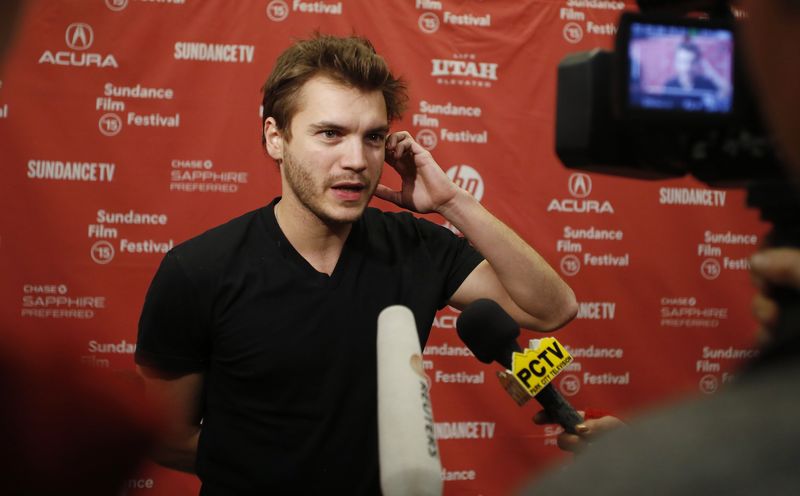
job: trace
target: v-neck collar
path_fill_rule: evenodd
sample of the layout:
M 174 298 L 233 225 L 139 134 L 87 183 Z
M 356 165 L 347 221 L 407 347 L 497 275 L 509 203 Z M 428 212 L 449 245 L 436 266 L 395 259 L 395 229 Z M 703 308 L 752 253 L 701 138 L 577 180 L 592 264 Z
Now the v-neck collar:
M 268 205 L 264 208 L 262 216 L 265 222 L 267 230 L 284 259 L 309 281 L 330 287 L 336 287 L 350 266 L 353 255 L 353 245 L 360 234 L 360 219 L 354 223 L 348 235 L 333 271 L 330 275 L 318 271 L 298 252 L 285 235 L 278 224 L 274 209 L 281 197 L 277 197 Z

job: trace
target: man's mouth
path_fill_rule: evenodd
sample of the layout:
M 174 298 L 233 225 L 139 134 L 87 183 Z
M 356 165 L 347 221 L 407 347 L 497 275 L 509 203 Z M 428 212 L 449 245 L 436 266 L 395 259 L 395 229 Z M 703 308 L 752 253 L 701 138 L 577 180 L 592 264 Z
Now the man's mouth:
M 356 182 L 349 182 L 345 183 L 337 183 L 330 187 L 333 189 L 343 191 L 349 191 L 359 193 L 368 187 L 365 184 Z
M 331 188 L 338 197 L 343 200 L 352 201 L 360 199 L 362 193 L 366 188 L 366 184 L 359 182 L 338 182 L 331 186 Z

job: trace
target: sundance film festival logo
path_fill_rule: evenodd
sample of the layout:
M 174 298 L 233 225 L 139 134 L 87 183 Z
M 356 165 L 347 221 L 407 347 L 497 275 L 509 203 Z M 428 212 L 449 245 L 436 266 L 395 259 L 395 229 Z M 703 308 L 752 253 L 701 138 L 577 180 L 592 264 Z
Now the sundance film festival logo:
M 425 13 L 421 14 L 418 20 L 418 26 L 420 30 L 424 33 L 429 34 L 435 33 L 439 29 L 440 25 L 440 21 L 438 16 L 434 13 L 430 12 Z
M 720 263 L 717 259 L 711 258 L 706 258 L 701 264 L 700 270 L 702 277 L 708 280 L 714 280 L 718 278 L 722 271 Z
M 562 32 L 564 39 L 568 42 L 572 44 L 576 44 L 580 42 L 583 38 L 584 33 L 582 27 L 578 23 L 574 22 L 568 22 L 564 27 Z
M 57 51 L 45 50 L 38 60 L 38 64 L 49 64 L 61 66 L 84 67 L 95 67 L 104 68 L 108 67 L 119 68 L 118 63 L 112 54 L 102 54 L 87 51 L 93 46 L 95 36 L 93 29 L 89 24 L 81 22 L 70 23 L 65 32 L 65 43 L 70 50 L 61 50 Z
M 716 393 L 719 387 L 719 381 L 717 377 L 713 375 L 705 375 L 700 379 L 699 384 L 699 389 L 702 393 L 710 395 Z
M 429 129 L 424 129 L 419 131 L 415 137 L 416 141 L 422 146 L 426 149 L 430 151 L 434 149 L 438 145 L 438 140 L 437 136 L 435 132 Z
M 279 22 L 283 21 L 288 18 L 289 12 L 289 7 L 287 3 L 283 0 L 273 0 L 266 6 L 266 14 L 269 19 L 275 22 Z
M 577 275 L 580 271 L 581 267 L 581 262 L 579 258 L 575 255 L 567 255 L 563 257 L 560 263 L 560 268 L 562 273 L 567 276 L 573 276 Z
M 332 3 L 327 3 L 321 0 L 313 1 L 292 0 L 291 11 L 303 13 L 307 13 L 329 15 L 342 15 L 343 7 L 342 2 Z M 290 8 L 287 2 L 283 0 L 272 0 L 267 4 L 266 11 L 267 17 L 274 22 L 281 22 L 288 18 L 290 12 Z
M 98 125 L 99 129 L 102 134 L 106 136 L 116 136 L 122 129 L 122 120 L 117 114 L 111 113 L 106 113 L 99 118 Z
M 115 248 L 109 241 L 101 240 L 93 244 L 90 250 L 90 257 L 96 264 L 103 265 L 110 263 L 113 259 L 115 255 Z
M 569 396 L 574 396 L 579 392 L 581 388 L 581 384 L 580 380 L 576 375 L 571 374 L 563 376 L 559 382 L 559 388 L 564 395 Z

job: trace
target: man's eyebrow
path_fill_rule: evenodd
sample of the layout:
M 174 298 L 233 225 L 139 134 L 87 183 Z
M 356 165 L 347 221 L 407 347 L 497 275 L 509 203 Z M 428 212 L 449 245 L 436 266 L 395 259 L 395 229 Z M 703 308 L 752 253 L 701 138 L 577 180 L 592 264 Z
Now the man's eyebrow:
M 388 134 L 390 127 L 389 125 L 382 125 L 384 126 L 379 126 L 368 130 L 366 134 L 372 134 L 376 133 L 383 134 Z
M 322 121 L 310 125 L 309 127 L 312 132 L 323 130 L 348 131 L 347 127 L 331 121 Z M 390 127 L 387 123 L 387 125 L 378 126 L 367 130 L 365 134 L 372 134 L 377 133 L 384 134 L 388 134 Z
M 326 130 L 328 129 L 333 130 L 342 131 L 346 129 L 346 127 L 336 123 L 328 121 L 320 121 L 322 122 L 315 123 L 310 125 L 310 129 L 313 131 Z

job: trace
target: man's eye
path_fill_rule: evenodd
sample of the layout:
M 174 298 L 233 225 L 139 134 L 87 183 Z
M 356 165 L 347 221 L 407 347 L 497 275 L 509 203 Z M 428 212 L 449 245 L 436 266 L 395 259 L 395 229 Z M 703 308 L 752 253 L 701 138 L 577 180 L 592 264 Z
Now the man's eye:
M 384 135 L 380 133 L 374 133 L 367 135 L 367 140 L 374 143 L 378 143 L 382 144 L 385 140 L 385 135 Z
M 331 139 L 335 138 L 339 136 L 338 132 L 334 130 L 324 130 L 323 129 L 322 134 L 325 138 Z

